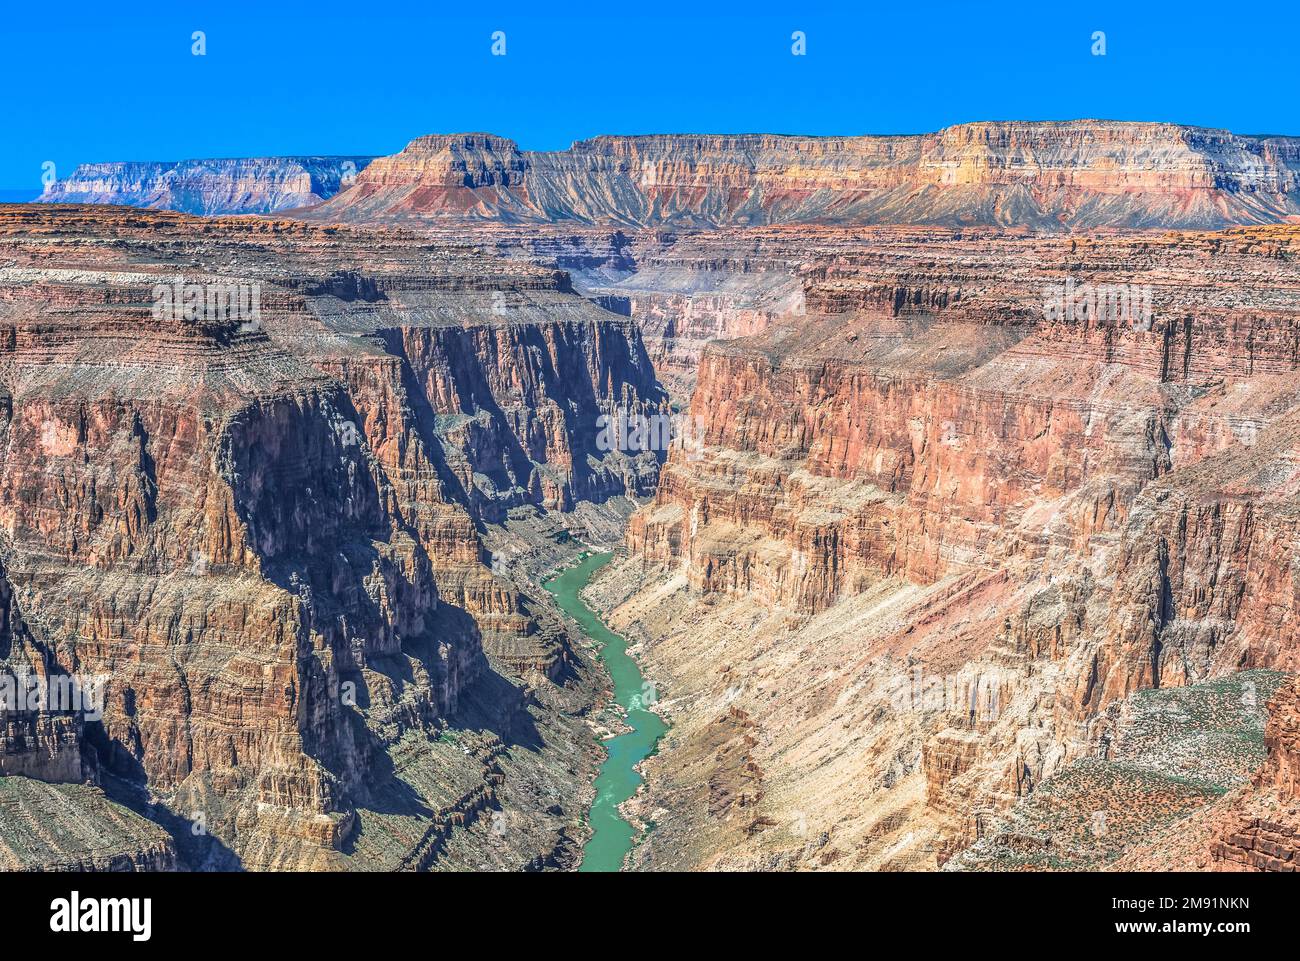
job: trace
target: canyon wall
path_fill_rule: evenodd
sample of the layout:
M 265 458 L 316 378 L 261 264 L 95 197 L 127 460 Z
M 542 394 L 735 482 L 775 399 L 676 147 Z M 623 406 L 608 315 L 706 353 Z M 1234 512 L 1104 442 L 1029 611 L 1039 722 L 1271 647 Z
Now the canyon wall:
M 803 262 L 798 252 L 769 242 L 763 229 L 696 231 L 649 229 L 634 231 L 566 224 L 525 226 L 495 223 L 449 224 L 429 221 L 420 225 L 421 234 L 442 240 L 469 243 L 485 254 L 551 267 L 568 273 L 574 288 L 612 312 L 629 317 L 640 330 L 656 375 L 680 406 L 689 402 L 703 346 L 710 341 L 756 334 L 778 319 L 797 317 L 804 311 L 804 285 L 800 272 Z
M 16 601 L 13 588 L 0 566 L 0 777 L 18 775 L 53 782 L 77 782 L 95 777 L 93 759 L 83 758 L 84 714 L 72 708 L 85 702 L 71 687 L 71 679 L 60 673 L 54 654 L 32 637 Z M 43 684 L 47 690 L 62 682 L 74 693 L 65 702 L 56 704 L 48 697 L 41 697 L 37 684 Z
M 902 231 L 883 243 L 830 229 L 787 231 L 787 249 L 801 250 L 806 316 L 771 323 L 759 334 L 706 346 L 688 414 L 704 426 L 702 450 L 670 454 L 654 501 L 631 519 L 626 556 L 592 595 L 643 646 L 650 677 L 666 693 L 676 741 L 652 762 L 643 816 L 671 827 L 637 854 L 642 867 L 935 867 L 978 838 L 991 819 L 1093 749 L 1106 710 L 1141 690 L 1196 684 L 1248 668 L 1295 671 L 1300 664 L 1293 565 L 1297 328 L 1298 232 L 1280 227 L 1209 233 L 1124 234 L 1087 239 Z M 1148 290 L 1151 312 L 1057 311 L 1053 291 L 1067 283 Z M 728 783 L 728 738 L 743 744 L 750 803 L 718 816 L 691 786 Z M 745 731 L 728 734 L 736 710 L 745 714 Z
M 414 237 L 256 220 L 211 220 L 125 209 L 28 205 L 0 208 L 0 378 L 5 394 L 0 530 L 6 596 L 54 670 L 107 677 L 103 717 L 83 725 L 67 771 L 6 760 L 5 772 L 80 781 L 80 761 L 98 771 L 107 795 L 167 829 L 187 867 L 357 869 L 437 867 L 448 859 L 494 857 L 503 868 L 565 859 L 582 829 L 576 807 L 596 762 L 583 716 L 600 685 L 560 624 L 495 568 L 480 533 L 511 510 L 542 512 L 653 489 L 660 455 L 600 450 L 596 418 L 614 408 L 656 413 L 667 405 L 633 323 L 573 294 L 565 273 L 500 261 Z M 479 818 L 500 816 L 520 825 L 492 853 L 483 841 L 467 855 L 462 836 Z M 159 296 L 188 286 L 201 293 L 243 288 L 242 312 L 208 299 L 190 314 Z M 561 785 L 566 807 L 544 800 Z

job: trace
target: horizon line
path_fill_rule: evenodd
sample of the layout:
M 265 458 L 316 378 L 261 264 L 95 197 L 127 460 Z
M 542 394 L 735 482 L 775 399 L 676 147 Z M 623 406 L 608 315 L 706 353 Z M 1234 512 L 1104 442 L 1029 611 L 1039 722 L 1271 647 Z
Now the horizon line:
M 1300 133 L 1237 132 L 1227 128 L 1165 120 L 1120 120 L 1098 117 L 1077 117 L 1050 120 L 990 119 L 964 121 L 929 130 L 909 133 L 903 132 L 844 133 L 822 134 L 755 130 L 739 131 L 664 131 L 640 133 L 602 133 L 571 140 L 568 147 L 557 149 L 532 149 L 521 146 L 520 141 L 508 135 L 485 130 L 464 130 L 418 134 L 408 139 L 398 153 L 417 141 L 427 138 L 485 136 L 507 141 L 525 153 L 544 154 L 564 153 L 580 145 L 604 139 L 628 139 L 726 137 L 771 137 L 814 140 L 841 140 L 907 138 L 931 136 L 964 127 L 993 124 L 1039 126 L 1094 124 L 1140 126 L 1160 126 L 1225 134 L 1234 137 L 1253 139 L 1300 139 Z M 82 161 L 77 167 L 93 164 L 177 164 L 199 161 L 347 159 L 375 159 L 396 155 L 392 153 L 316 152 L 276 154 L 207 155 L 165 159 L 123 159 Z

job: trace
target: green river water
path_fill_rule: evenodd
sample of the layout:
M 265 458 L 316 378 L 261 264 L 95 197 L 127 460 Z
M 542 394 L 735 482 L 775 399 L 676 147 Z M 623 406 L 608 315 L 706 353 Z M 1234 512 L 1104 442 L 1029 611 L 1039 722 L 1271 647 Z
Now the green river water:
M 653 752 L 659 739 L 668 729 L 660 716 L 640 706 L 649 691 L 635 662 L 626 652 L 627 644 L 624 638 L 609 630 L 597 615 L 582 602 L 579 595 L 592 576 L 613 559 L 611 553 L 589 555 L 577 564 L 545 582 L 544 587 L 555 596 L 560 607 L 576 621 L 586 634 L 600 645 L 599 654 L 613 682 L 616 702 L 624 709 L 630 732 L 613 737 L 604 743 L 609 753 L 595 781 L 596 795 L 588 817 L 594 833 L 585 846 L 580 871 L 619 871 L 637 833 L 619 814 L 618 805 L 633 796 L 642 781 L 634 766 Z

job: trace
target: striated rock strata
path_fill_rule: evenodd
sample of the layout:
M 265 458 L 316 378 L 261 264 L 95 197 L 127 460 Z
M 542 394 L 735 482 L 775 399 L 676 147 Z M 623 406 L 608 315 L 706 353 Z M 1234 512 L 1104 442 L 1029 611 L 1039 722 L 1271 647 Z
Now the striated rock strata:
M 565 866 L 583 829 L 577 804 L 594 772 L 595 752 L 583 717 L 601 684 L 555 618 L 494 567 L 480 532 L 512 511 L 541 512 L 653 490 L 660 455 L 599 450 L 596 419 L 614 409 L 652 414 L 666 406 L 634 324 L 573 293 L 565 272 L 485 259 L 469 250 L 404 235 L 120 209 L 31 205 L 0 208 L 0 387 L 3 391 L 0 534 L 9 618 L 55 670 L 108 676 L 103 718 L 68 730 L 37 721 L 40 770 L 13 738 L 0 771 L 67 782 L 81 771 L 54 763 L 47 744 L 67 740 L 74 760 L 92 758 L 111 796 L 169 830 L 187 867 L 436 869 L 465 846 L 461 836 L 482 819 L 503 819 L 512 829 L 479 837 L 474 863 Z M 159 290 L 179 282 L 207 289 L 257 285 L 255 314 L 204 309 L 196 318 L 158 309 Z
M 420 136 L 395 156 L 376 159 L 358 178 L 354 187 L 307 215 L 332 220 L 483 220 L 542 223 L 560 221 L 645 226 L 703 227 L 805 223 L 866 224 L 1017 225 L 1051 230 L 1099 227 L 1200 227 L 1277 222 L 1300 214 L 1295 198 L 1300 166 L 1300 140 L 1287 137 L 1257 137 L 1171 124 L 1080 120 L 1067 122 L 991 122 L 960 124 L 931 134 L 896 136 L 810 137 L 770 135 L 698 135 L 604 136 L 576 143 L 564 152 L 526 152 L 506 138 L 481 133 Z
M 861 237 L 848 230 L 788 230 L 788 244 L 801 250 L 806 316 L 770 323 L 762 333 L 705 347 L 689 412 L 704 424 L 703 451 L 671 453 L 654 502 L 630 521 L 627 556 L 592 591 L 615 625 L 641 641 L 647 669 L 674 721 L 672 739 L 650 767 L 642 814 L 662 827 L 636 854 L 642 867 L 936 867 L 976 840 L 994 817 L 1094 750 L 1112 707 L 1139 691 L 1201 683 L 1246 669 L 1296 670 L 1300 660 L 1293 569 L 1300 233 L 1279 228 L 1055 239 L 974 231 Z M 719 763 L 715 728 L 733 707 L 747 715 L 751 758 L 763 775 L 762 799 L 745 817 L 717 816 L 696 792 Z M 1150 317 L 1045 314 L 1045 290 L 1067 282 L 1149 287 Z

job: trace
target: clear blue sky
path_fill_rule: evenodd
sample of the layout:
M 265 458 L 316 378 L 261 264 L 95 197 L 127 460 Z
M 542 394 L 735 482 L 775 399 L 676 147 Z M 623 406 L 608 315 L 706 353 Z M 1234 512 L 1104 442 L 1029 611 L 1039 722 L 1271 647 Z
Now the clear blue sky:
M 1300 3 L 1233 4 L 1124 2 L 1011 4 L 923 2 L 787 2 L 517 3 L 510 0 L 443 2 L 191 2 L 116 4 L 74 1 L 54 4 L 11 2 L 0 16 L 0 188 L 39 187 L 43 161 L 53 161 L 62 176 L 82 161 L 298 154 L 391 153 L 423 133 L 485 130 L 511 137 L 528 149 L 557 149 L 598 133 L 761 131 L 824 134 L 919 132 L 970 120 L 1101 118 L 1175 121 L 1237 131 L 1300 134 L 1297 79 Z M 799 29 L 807 36 L 807 55 L 791 56 L 791 33 Z M 505 31 L 507 56 L 491 56 L 491 33 Z M 191 55 L 191 33 L 206 32 L 206 56 Z M 1107 56 L 1093 56 L 1091 34 L 1106 32 Z

